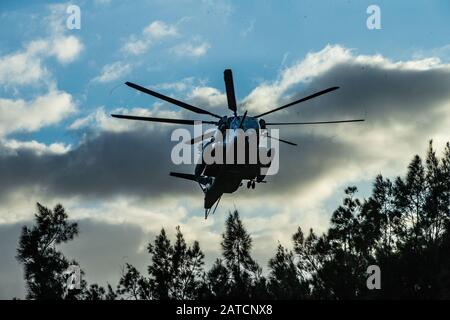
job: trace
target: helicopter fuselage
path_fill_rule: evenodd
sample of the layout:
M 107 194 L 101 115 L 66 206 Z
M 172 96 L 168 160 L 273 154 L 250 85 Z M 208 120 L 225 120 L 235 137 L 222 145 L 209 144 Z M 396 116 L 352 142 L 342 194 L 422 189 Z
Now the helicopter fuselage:
M 260 145 L 260 137 L 261 129 L 265 129 L 264 124 L 252 117 L 248 117 L 244 116 L 224 117 L 219 121 L 219 125 L 214 134 L 207 142 L 202 145 L 202 157 L 201 162 L 196 165 L 195 171 L 195 175 L 205 194 L 205 198 L 204 205 L 205 209 L 210 209 L 219 198 L 225 193 L 233 193 L 241 186 L 243 180 L 248 180 L 247 187 L 255 188 L 255 183 L 260 183 L 264 181 L 265 176 L 260 169 L 269 167 L 274 154 L 273 149 Z

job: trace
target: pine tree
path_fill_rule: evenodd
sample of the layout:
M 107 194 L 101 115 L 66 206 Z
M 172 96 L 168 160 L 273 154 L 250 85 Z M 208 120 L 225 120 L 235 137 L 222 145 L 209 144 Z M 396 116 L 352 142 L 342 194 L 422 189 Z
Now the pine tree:
M 200 248 L 198 241 L 194 242 L 192 247 L 187 246 L 179 226 L 176 229 L 176 240 L 173 247 L 172 266 L 173 282 L 173 286 L 171 289 L 171 296 L 176 299 L 193 299 L 197 297 L 201 286 L 204 275 L 203 267 L 204 263 L 204 255 Z
M 110 284 L 107 285 L 107 290 L 97 284 L 91 284 L 83 293 L 83 300 L 115 300 L 117 297 L 117 295 Z
M 148 300 L 152 298 L 152 290 L 151 285 L 149 280 L 142 276 L 138 270 L 135 267 L 128 263 L 127 263 L 122 271 L 122 275 L 119 281 L 117 290 L 117 294 L 123 298 L 129 300 L 140 300 L 144 299 Z
M 64 208 L 59 204 L 51 210 L 37 203 L 37 212 L 35 215 L 35 224 L 31 229 L 25 226 L 22 230 L 17 251 L 17 260 L 24 265 L 24 277 L 26 282 L 27 292 L 27 299 L 54 299 L 77 298 L 80 291 L 73 291 L 68 294 L 67 289 L 66 276 L 64 273 L 68 268 L 70 264 L 77 264 L 75 261 L 69 262 L 63 254 L 57 250 L 57 245 L 68 242 L 78 235 L 78 227 L 77 223 L 69 223 L 67 214 Z M 86 282 L 82 282 L 83 287 Z
M 259 266 L 251 256 L 252 240 L 239 217 L 239 213 L 236 209 L 233 213 L 230 213 L 226 221 L 226 228 L 225 232 L 222 236 L 223 239 L 221 245 L 225 263 L 228 270 L 231 276 L 231 296 L 252 298 L 255 294 L 255 288 L 257 284 L 261 284 L 261 269 Z
M 269 260 L 269 264 L 270 272 L 268 278 L 268 285 L 269 297 L 277 299 L 298 299 L 308 297 L 308 284 L 300 281 L 298 276 L 297 267 L 294 261 L 294 257 L 292 251 L 286 249 L 279 243 L 275 257 Z
M 231 287 L 232 285 L 229 271 L 221 259 L 218 258 L 213 265 L 207 274 L 206 280 L 209 293 L 210 294 L 205 297 L 210 298 L 222 298 L 220 299 L 226 298 L 230 295 L 231 291 Z
M 172 247 L 164 229 L 162 229 L 160 233 L 156 238 L 153 245 L 149 244 L 147 248 L 152 257 L 151 259 L 152 263 L 148 267 L 148 271 L 153 290 L 154 298 L 162 300 L 169 299 L 169 290 L 172 286 L 173 276 L 172 258 L 173 252 L 173 247 Z

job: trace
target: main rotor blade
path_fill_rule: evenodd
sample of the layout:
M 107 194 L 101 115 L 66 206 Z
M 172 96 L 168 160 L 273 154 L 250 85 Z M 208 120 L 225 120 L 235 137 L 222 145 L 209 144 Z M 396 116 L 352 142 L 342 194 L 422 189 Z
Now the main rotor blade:
M 212 121 L 191 120 L 181 119 L 158 118 L 152 117 L 137 116 L 127 115 L 111 114 L 112 117 L 123 119 L 133 120 L 137 120 L 154 122 L 169 123 L 173 124 L 194 125 L 197 121 L 197 123 L 200 122 L 204 124 L 216 124 L 216 122 Z
M 295 146 L 297 146 L 297 144 L 292 142 L 290 142 L 286 140 L 281 139 L 273 137 L 269 135 L 266 135 L 266 137 L 272 139 L 277 140 L 284 143 Z
M 268 138 L 276 140 L 290 145 L 297 146 L 297 144 L 292 142 L 289 142 L 289 141 L 278 138 L 273 137 L 271 136 L 266 132 L 265 134 L 261 134 L 264 136 Z
M 247 115 L 247 111 L 245 111 L 244 115 L 242 117 L 238 128 L 241 129 L 242 129 L 242 127 Z
M 180 107 L 194 112 L 200 114 L 207 114 L 213 116 L 217 118 L 221 118 L 222 117 L 218 115 L 203 109 L 199 108 L 178 100 L 172 98 L 151 90 L 136 84 L 130 82 L 126 82 L 125 84 L 130 87 L 142 92 L 163 100 L 176 105 Z
M 284 105 L 280 107 L 263 113 L 256 116 L 254 117 L 261 117 L 274 112 L 284 109 L 299 103 L 312 99 L 319 96 L 335 90 L 339 89 L 339 87 L 330 87 L 330 88 L 323 90 L 303 98 L 292 102 L 288 104 Z
M 237 105 L 235 95 L 233 80 L 232 72 L 231 69 L 226 69 L 224 72 L 224 78 L 226 89 L 227 98 L 228 104 L 228 108 L 233 111 L 233 112 L 236 117 L 237 113 Z
M 275 123 L 277 122 L 271 123 L 266 123 L 266 127 L 268 125 L 301 125 L 320 124 L 327 124 L 342 123 L 357 122 L 361 122 L 366 120 L 364 119 L 355 119 L 353 120 L 346 120 L 328 121 L 308 122 L 283 122 Z

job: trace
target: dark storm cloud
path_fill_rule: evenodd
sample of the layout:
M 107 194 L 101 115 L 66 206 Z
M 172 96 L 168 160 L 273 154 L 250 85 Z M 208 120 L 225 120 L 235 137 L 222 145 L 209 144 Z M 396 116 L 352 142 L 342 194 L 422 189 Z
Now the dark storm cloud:
M 438 112 L 446 102 L 450 107 L 450 67 L 427 70 L 406 70 L 386 68 L 359 63 L 343 63 L 335 66 L 323 74 L 302 90 L 295 86 L 289 90 L 292 96 L 281 103 L 282 104 L 332 86 L 340 86 L 339 90 L 298 105 L 277 114 L 265 116 L 267 121 L 293 122 L 366 118 L 364 123 L 295 127 L 280 127 L 280 138 L 299 143 L 298 148 L 281 144 L 280 167 L 279 174 L 271 178 L 272 190 L 278 192 L 285 192 L 294 186 L 307 187 L 309 183 L 331 174 L 335 169 L 350 167 L 355 164 L 361 166 L 386 157 L 387 153 L 395 153 L 397 150 L 387 150 L 385 146 L 367 143 L 363 148 L 349 143 L 338 128 L 345 128 L 344 134 L 356 136 L 361 133 L 385 134 L 385 130 L 397 125 L 409 127 L 406 137 L 384 136 L 385 140 L 398 140 L 399 145 L 404 143 L 418 146 L 417 153 L 426 148 L 426 143 L 436 131 L 445 134 L 447 129 L 442 124 L 442 114 Z M 316 134 L 326 130 L 328 135 Z M 413 153 L 401 156 L 412 157 Z M 299 91 L 301 94 L 292 94 Z M 362 134 L 361 139 L 366 139 Z
M 281 144 L 280 173 L 270 179 L 272 192 L 283 193 L 295 187 L 305 186 L 321 177 L 332 174 L 334 170 L 355 163 L 360 165 L 383 157 L 386 151 L 382 146 L 368 153 L 366 148 L 359 148 L 333 133 L 334 128 L 345 126 L 346 134 L 357 135 L 363 132 L 382 133 L 394 125 L 410 126 L 408 143 L 415 142 L 419 136 L 425 144 L 434 130 L 440 128 L 442 117 L 436 112 L 445 102 L 450 101 L 450 72 L 448 66 L 418 70 L 395 67 L 386 67 L 381 64 L 359 63 L 349 59 L 349 62 L 337 64 L 317 77 L 310 83 L 291 86 L 283 95 L 292 97 L 280 103 L 332 86 L 341 86 L 339 90 L 291 108 L 284 112 L 267 116 L 266 120 L 294 121 L 325 120 L 366 117 L 366 123 L 317 126 L 311 127 L 280 127 L 280 137 L 300 144 L 298 148 Z M 136 195 L 143 197 L 159 197 L 165 195 L 198 194 L 197 188 L 193 183 L 169 177 L 168 172 L 172 170 L 186 172 L 193 170 L 190 166 L 178 167 L 173 165 L 170 159 L 171 149 L 174 143 L 170 141 L 170 130 L 173 126 L 166 126 L 163 131 L 139 130 L 119 133 L 101 132 L 96 136 L 87 140 L 74 150 L 62 155 L 36 155 L 33 151 L 18 150 L 16 155 L 0 155 L 0 192 L 4 195 L 21 187 L 38 185 L 48 195 L 80 195 L 86 197 L 102 198 L 122 194 Z M 330 135 L 318 134 L 323 130 Z
M 337 65 L 321 76 L 314 80 L 307 92 L 312 92 L 332 86 L 340 86 L 339 90 L 309 101 L 303 106 L 293 107 L 289 112 L 292 117 L 297 111 L 306 118 L 344 117 L 366 116 L 368 121 L 378 124 L 382 121 L 396 120 L 400 123 L 410 120 L 420 120 L 420 116 L 426 115 L 433 116 L 430 112 L 438 104 L 450 100 L 450 67 L 425 70 L 409 70 L 382 68 L 360 63 L 345 63 Z M 295 91 L 295 87 L 291 91 Z
M 181 182 L 169 176 L 169 172 L 173 169 L 191 171 L 190 165 L 176 168 L 171 161 L 171 149 L 175 142 L 170 142 L 170 131 L 143 130 L 117 133 L 104 132 L 84 142 L 74 150 L 62 155 L 48 154 L 39 155 L 32 150 L 22 148 L 12 155 L 0 154 L 0 175 L 1 179 L 0 192 L 4 194 L 17 188 L 28 186 L 38 186 L 49 195 L 80 195 L 88 197 L 105 197 L 118 194 L 129 194 L 147 197 L 156 197 L 170 192 L 172 194 L 190 192 L 192 186 L 187 182 Z

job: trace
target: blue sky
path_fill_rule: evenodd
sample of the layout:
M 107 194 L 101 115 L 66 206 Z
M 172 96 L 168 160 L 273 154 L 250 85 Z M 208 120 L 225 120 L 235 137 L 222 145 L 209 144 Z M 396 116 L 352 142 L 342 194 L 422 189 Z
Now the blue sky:
M 227 211 L 238 207 L 255 241 L 255 254 L 263 266 L 279 241 L 289 247 L 290 237 L 298 225 L 323 231 L 333 210 L 339 205 L 345 185 L 357 184 L 363 196 L 369 195 L 372 179 L 379 173 L 393 177 L 402 173 L 414 153 L 424 153 L 429 139 L 433 139 L 438 149 L 449 139 L 450 113 L 450 39 L 450 2 L 446 1 L 243 1 L 129 1 L 107 0 L 62 2 L 10 1 L 0 1 L 0 179 L 5 181 L 0 187 L 0 228 L 7 228 L 12 245 L 8 264 L 0 265 L 0 289 L 4 283 L 17 295 L 21 294 L 20 270 L 14 270 L 15 227 L 31 220 L 36 200 L 50 206 L 62 201 L 73 218 L 83 221 L 87 231 L 80 243 L 66 252 L 78 259 L 96 281 L 116 281 L 118 268 L 104 270 L 97 267 L 123 263 L 120 257 L 128 255 L 134 264 L 144 267 L 148 257 L 141 248 L 162 227 L 181 225 L 188 239 L 199 239 L 210 261 L 218 255 L 220 234 Z M 296 150 L 282 145 L 280 173 L 254 192 L 245 189 L 223 199 L 217 214 L 207 221 L 202 218 L 202 196 L 197 186 L 175 182 L 166 175 L 171 170 L 169 133 L 173 127 L 124 122 L 109 118 L 111 111 L 193 118 L 199 117 L 137 93 L 124 85 L 124 81 L 132 81 L 220 113 L 226 113 L 223 78 L 224 68 L 232 68 L 237 98 L 250 113 L 275 107 L 295 97 L 334 85 L 342 86 L 340 90 L 278 115 L 279 120 L 332 120 L 337 118 L 368 116 L 364 125 L 342 125 L 283 129 L 279 136 L 300 143 Z M 94 257 L 86 246 L 90 239 L 102 237 L 116 244 L 116 249 Z M 367 7 L 374 4 L 381 8 L 381 31 L 366 28 Z M 66 8 L 72 4 L 81 8 L 81 30 L 68 30 Z M 140 229 L 132 235 L 110 236 L 120 226 L 120 231 Z M 0 297 L 12 296 L 9 292 L 0 291 Z M 120 243 L 125 236 L 127 245 Z

